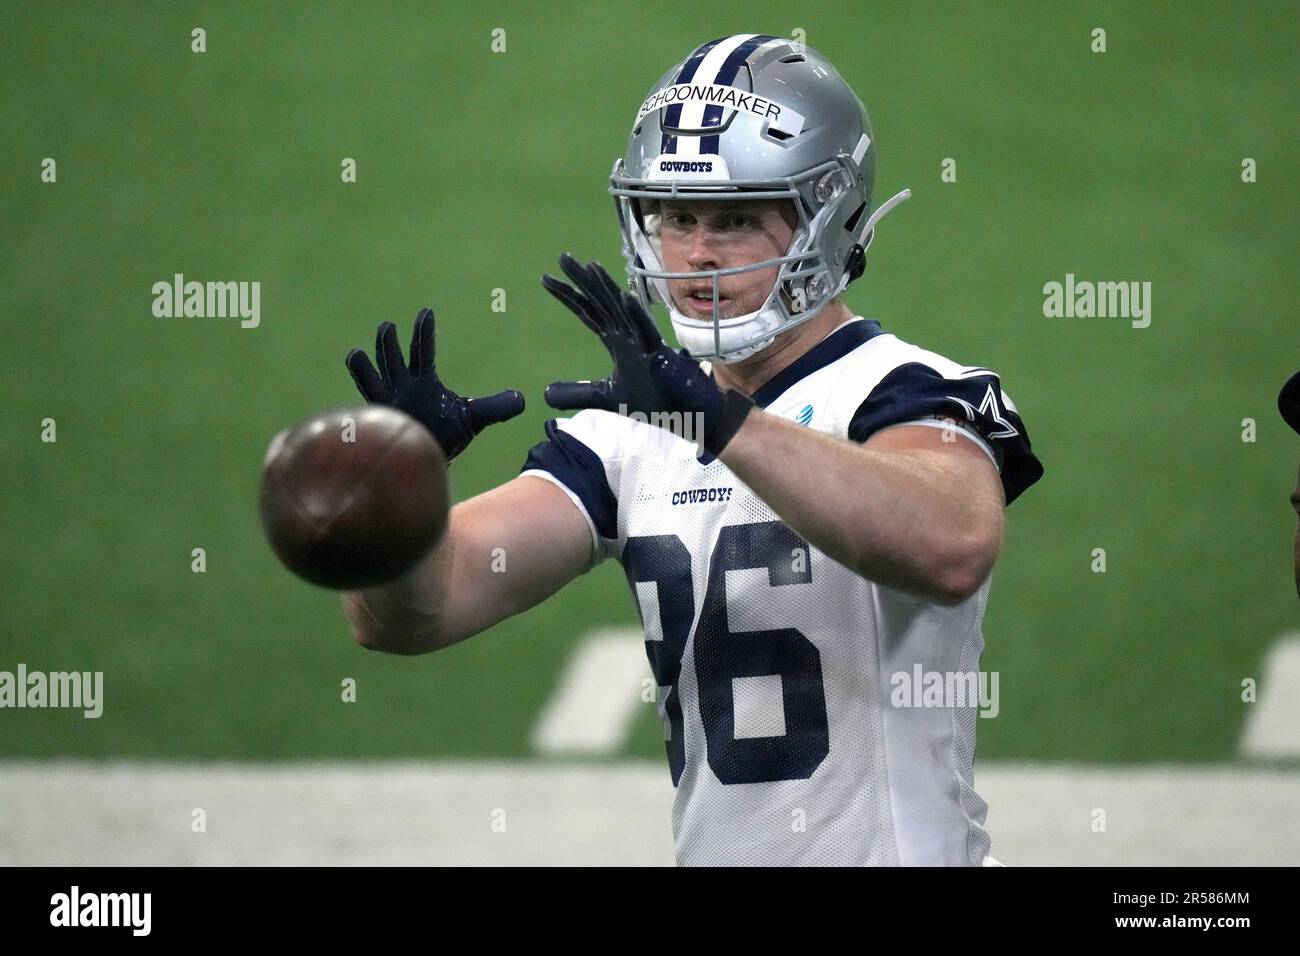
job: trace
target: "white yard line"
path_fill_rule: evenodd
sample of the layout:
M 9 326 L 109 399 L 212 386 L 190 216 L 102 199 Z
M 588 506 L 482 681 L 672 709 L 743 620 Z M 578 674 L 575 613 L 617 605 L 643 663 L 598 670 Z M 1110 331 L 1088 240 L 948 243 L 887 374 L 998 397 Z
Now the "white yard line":
M 532 742 L 535 750 L 544 754 L 582 754 L 613 755 L 624 749 L 639 708 L 655 706 L 642 701 L 642 681 L 651 678 L 641 629 L 621 628 L 595 631 L 579 644 L 559 685 L 541 714 L 534 729 Z
M 657 763 L 573 764 L 549 762 L 186 764 L 13 761 L 0 764 L 0 865 L 286 865 L 451 864 L 474 865 L 671 865 L 673 858 L 670 821 L 672 790 L 666 767 Z M 988 802 L 994 857 L 1008 865 L 1296 865 L 1300 860 L 1300 773 L 1241 766 L 1129 768 L 978 764 L 976 786 Z M 195 807 L 206 811 L 206 833 L 190 831 Z M 1105 811 L 1105 831 L 1093 831 L 1097 809 Z
M 1282 637 L 1271 648 L 1258 681 L 1256 702 L 1241 704 L 1249 710 L 1240 746 L 1243 755 L 1266 758 L 1300 758 L 1300 632 Z

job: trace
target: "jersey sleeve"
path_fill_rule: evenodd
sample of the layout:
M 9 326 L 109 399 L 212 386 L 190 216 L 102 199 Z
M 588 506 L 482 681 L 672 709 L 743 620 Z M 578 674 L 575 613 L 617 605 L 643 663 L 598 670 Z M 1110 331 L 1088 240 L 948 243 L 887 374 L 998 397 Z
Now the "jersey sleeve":
M 520 473 L 549 480 L 565 491 L 586 520 L 592 537 L 592 566 L 615 552 L 617 541 L 617 503 L 618 471 L 621 461 L 616 424 L 602 421 L 607 412 L 580 412 L 571 419 L 548 420 L 544 426 L 546 438 L 531 448 Z
M 848 437 L 855 442 L 864 442 L 877 432 L 893 425 L 929 420 L 948 419 L 980 436 L 992 452 L 999 470 L 1007 506 L 1043 475 L 1043 467 L 1032 451 L 1027 430 L 1012 400 L 1001 388 L 999 375 L 985 368 L 962 369 L 944 374 L 922 362 L 908 362 L 893 369 L 881 379 L 857 408 L 848 426 Z

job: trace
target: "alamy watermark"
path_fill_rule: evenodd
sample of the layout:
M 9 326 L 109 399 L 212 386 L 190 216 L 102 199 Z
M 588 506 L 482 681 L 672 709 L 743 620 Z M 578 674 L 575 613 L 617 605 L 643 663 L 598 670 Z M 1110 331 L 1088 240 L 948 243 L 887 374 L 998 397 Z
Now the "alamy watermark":
M 996 717 L 999 711 L 999 672 L 955 671 L 925 671 L 920 663 L 915 663 L 910 671 L 896 671 L 890 678 L 891 687 L 890 704 L 897 708 L 947 708 L 978 707 L 982 718 Z
M 98 893 L 82 892 L 78 885 L 72 885 L 68 893 L 56 893 L 50 897 L 51 910 L 49 920 L 52 927 L 116 927 L 131 928 L 133 936 L 148 936 L 151 931 L 151 910 L 152 894 L 147 892 Z
M 1049 318 L 1129 318 L 1133 328 L 1147 328 L 1151 322 L 1151 297 L 1152 283 L 1148 281 L 1100 281 L 1076 280 L 1074 273 L 1067 273 L 1064 283 L 1053 281 L 1046 283 L 1042 290 L 1044 296 L 1043 315 Z
M 240 328 L 256 328 L 260 323 L 260 281 L 210 281 L 206 282 L 186 281 L 182 273 L 176 273 L 171 282 L 163 281 L 155 282 L 152 287 L 154 297 L 152 312 L 155 317 L 164 318 L 196 317 L 201 318 L 240 318 Z
M 0 708 L 61 708 L 82 709 L 86 719 L 98 719 L 103 713 L 103 672 L 53 672 L 29 671 L 24 663 L 19 663 L 16 672 L 0 671 Z
M 670 445 L 672 440 L 669 436 L 703 447 L 705 428 L 703 414 L 698 412 L 660 411 L 646 413 L 629 410 L 626 404 L 620 404 L 617 411 L 620 416 L 644 424 L 655 426 L 656 431 L 647 437 L 647 442 L 653 447 L 655 442 L 661 438 Z M 665 450 L 663 447 L 655 450 Z

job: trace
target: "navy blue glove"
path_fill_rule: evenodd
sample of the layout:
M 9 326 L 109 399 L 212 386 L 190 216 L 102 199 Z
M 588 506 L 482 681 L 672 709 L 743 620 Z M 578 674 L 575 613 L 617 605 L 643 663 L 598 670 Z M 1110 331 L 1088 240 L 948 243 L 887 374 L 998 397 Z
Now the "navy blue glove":
M 347 354 L 346 364 L 358 389 L 369 403 L 395 407 L 421 422 L 435 437 L 449 461 L 460 454 L 475 436 L 489 425 L 505 421 L 521 413 L 526 405 L 522 393 L 512 389 L 482 398 L 463 398 L 444 386 L 435 371 L 435 323 L 433 310 L 425 307 L 417 316 L 411 344 L 409 369 L 403 360 L 394 322 L 383 322 L 378 326 L 375 349 L 378 373 L 363 349 L 354 349 Z
M 622 414 L 637 413 L 685 438 L 702 435 L 704 448 L 716 456 L 735 433 L 754 404 L 734 389 L 724 395 L 710 376 L 684 351 L 678 354 L 665 344 L 654 322 L 639 301 L 628 292 L 618 288 L 606 271 L 595 262 L 585 266 L 566 253 L 560 257 L 561 268 L 575 285 L 569 285 L 548 274 L 541 277 L 545 288 L 584 322 L 601 340 L 613 360 L 613 372 L 603 380 L 556 382 L 546 387 L 545 400 L 551 407 L 562 410 L 595 408 Z M 685 416 L 696 417 L 688 423 Z

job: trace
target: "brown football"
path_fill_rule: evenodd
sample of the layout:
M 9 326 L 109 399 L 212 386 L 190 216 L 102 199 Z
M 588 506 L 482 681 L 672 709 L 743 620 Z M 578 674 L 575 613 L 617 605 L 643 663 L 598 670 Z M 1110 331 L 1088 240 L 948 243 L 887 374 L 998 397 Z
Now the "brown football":
M 382 405 L 321 413 L 273 437 L 264 462 L 260 508 L 263 527 L 275 553 L 290 570 L 313 584 L 341 590 L 354 590 L 386 583 L 408 571 L 438 542 L 446 528 L 449 510 L 447 464 L 439 445 L 425 427 L 400 411 Z

